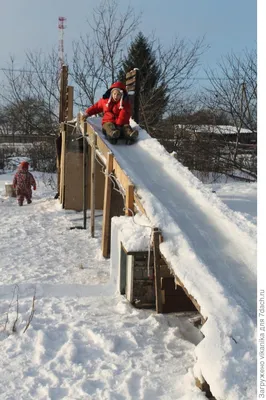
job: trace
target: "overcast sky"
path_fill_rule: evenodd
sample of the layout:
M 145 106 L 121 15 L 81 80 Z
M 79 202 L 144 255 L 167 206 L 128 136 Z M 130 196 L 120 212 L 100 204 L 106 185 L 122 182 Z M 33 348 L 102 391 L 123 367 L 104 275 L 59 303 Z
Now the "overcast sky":
M 166 46 L 171 44 L 173 38 L 177 36 L 190 40 L 194 40 L 205 35 L 205 43 L 211 47 L 202 58 L 203 67 L 214 66 L 221 56 L 231 52 L 239 53 L 245 48 L 256 48 L 257 13 L 255 0 L 139 0 L 135 0 L 131 2 L 136 14 L 141 14 L 139 29 L 148 37 L 152 32 Z M 1 0 L 1 12 L 0 35 L 1 39 L 0 68 L 6 68 L 10 55 L 15 56 L 18 67 L 22 65 L 25 51 L 30 50 L 41 49 L 45 52 L 49 52 L 52 47 L 58 48 L 59 34 L 57 24 L 59 15 L 67 18 L 65 34 L 65 48 L 69 57 L 71 53 L 72 41 L 77 39 L 86 32 L 88 25 L 86 21 L 91 18 L 93 8 L 98 5 L 96 0 Z M 118 0 L 117 2 L 122 12 L 131 3 L 125 0 Z

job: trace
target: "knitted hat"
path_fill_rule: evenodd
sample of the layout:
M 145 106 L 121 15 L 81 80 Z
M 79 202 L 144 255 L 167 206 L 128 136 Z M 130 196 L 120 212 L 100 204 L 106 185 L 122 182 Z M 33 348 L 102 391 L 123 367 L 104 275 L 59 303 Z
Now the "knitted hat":
M 124 92 L 123 91 L 123 90 L 117 87 L 112 87 L 111 92 L 110 90 L 110 95 L 106 106 L 108 107 L 112 99 L 112 95 L 114 91 L 118 91 L 121 95 L 119 107 L 119 109 L 123 109 L 123 104 L 122 106 Z
M 22 161 L 20 164 L 21 169 L 28 170 L 29 164 L 27 161 Z

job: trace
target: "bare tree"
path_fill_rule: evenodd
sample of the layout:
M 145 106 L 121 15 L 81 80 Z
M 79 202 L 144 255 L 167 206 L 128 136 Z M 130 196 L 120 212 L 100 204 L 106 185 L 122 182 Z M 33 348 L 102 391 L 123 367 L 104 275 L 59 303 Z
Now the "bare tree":
M 23 69 L 19 70 L 15 69 L 15 59 L 11 56 L 9 68 L 4 71 L 5 77 L 5 82 L 2 86 L 0 97 L 4 105 L 5 113 L 9 120 L 12 131 L 15 129 L 30 134 L 34 131 L 44 134 L 55 132 L 56 127 L 55 124 L 58 118 L 58 85 L 57 81 L 58 75 L 53 68 L 55 64 L 55 55 L 54 53 L 46 58 L 40 53 L 32 53 L 30 52 L 26 54 L 27 61 Z
M 218 71 L 206 71 L 208 76 L 211 88 L 206 89 L 206 94 L 203 99 L 204 104 L 214 110 L 219 110 L 227 114 L 231 122 L 236 128 L 237 135 L 234 143 L 230 142 L 224 138 L 229 156 L 231 164 L 237 168 L 248 173 L 254 178 L 256 178 L 256 152 L 245 154 L 243 154 L 243 147 L 240 140 L 243 136 L 243 128 L 250 130 L 249 136 L 256 140 L 257 124 L 257 61 L 256 52 L 253 48 L 252 50 L 245 50 L 242 57 L 232 53 L 223 58 L 218 65 Z
M 108 88 L 112 82 L 116 80 L 121 65 L 122 53 L 128 42 L 130 36 L 135 30 L 139 22 L 139 17 L 135 16 L 133 9 L 129 6 L 124 13 L 120 13 L 117 2 L 113 0 L 104 0 L 93 11 L 93 23 L 88 22 L 90 32 L 85 37 L 81 37 L 80 42 L 73 43 L 73 49 L 74 55 L 72 65 L 72 71 L 71 76 L 78 88 L 78 101 L 76 101 L 79 106 L 87 105 L 88 100 L 94 104 L 97 91 Z
M 211 87 L 206 89 L 206 94 L 203 101 L 210 109 L 218 109 L 228 114 L 232 122 L 239 129 L 246 128 L 255 133 L 257 128 L 257 61 L 255 50 L 246 50 L 242 57 L 232 53 L 223 58 L 218 65 L 218 71 L 206 71 Z
M 80 107 L 84 107 L 88 105 L 88 101 L 92 104 L 95 102 L 97 90 L 102 87 L 103 83 L 102 75 L 103 71 L 103 65 L 95 55 L 97 52 L 97 48 L 95 43 L 90 38 L 88 34 L 85 38 L 81 38 L 79 42 L 75 42 L 73 45 L 73 56 L 72 71 L 70 73 L 75 84 L 75 104 Z
M 197 69 L 201 55 L 205 52 L 208 47 L 204 42 L 204 37 L 197 39 L 194 43 L 190 43 L 184 39 L 180 39 L 176 37 L 173 43 L 170 47 L 165 49 L 159 42 L 155 51 L 160 64 L 160 82 L 167 87 L 169 96 L 169 103 L 175 103 L 177 99 L 179 99 L 190 89 L 193 84 L 193 80 L 192 79 Z M 168 110 L 172 111 L 171 108 Z
M 38 99 L 42 99 L 47 109 L 52 117 L 58 118 L 59 96 L 59 72 L 60 74 L 59 66 L 58 53 L 53 49 L 50 53 L 46 55 L 41 52 L 34 52 L 30 51 L 26 53 L 26 66 L 33 72 L 27 75 L 27 83 L 29 90 L 33 96 L 37 97 Z
M 0 135 L 6 135 L 10 133 L 9 121 L 8 116 L 7 116 L 5 111 L 5 107 L 0 107 Z

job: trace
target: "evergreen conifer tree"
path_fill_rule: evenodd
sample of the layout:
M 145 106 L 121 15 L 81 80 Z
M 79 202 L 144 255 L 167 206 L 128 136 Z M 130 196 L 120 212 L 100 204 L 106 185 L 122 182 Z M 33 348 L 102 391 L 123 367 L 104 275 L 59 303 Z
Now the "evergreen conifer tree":
M 168 99 L 166 86 L 161 81 L 161 73 L 159 64 L 157 60 L 151 44 L 144 35 L 140 32 L 130 46 L 127 58 L 123 62 L 119 75 L 119 79 L 125 82 L 126 73 L 135 68 L 139 68 L 140 72 L 140 125 L 144 127 L 151 135 L 161 120 L 164 112 L 166 108 Z

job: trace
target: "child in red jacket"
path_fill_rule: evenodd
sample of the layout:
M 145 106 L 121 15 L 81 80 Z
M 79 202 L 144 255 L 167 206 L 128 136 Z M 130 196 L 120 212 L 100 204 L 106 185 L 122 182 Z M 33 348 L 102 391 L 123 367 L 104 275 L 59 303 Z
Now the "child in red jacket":
M 111 85 L 111 86 L 99 101 L 87 109 L 83 115 L 83 119 L 96 114 L 103 113 L 102 123 L 103 131 L 114 144 L 119 137 L 124 137 L 127 141 L 132 142 L 138 138 L 138 131 L 131 128 L 129 121 L 131 113 L 131 109 L 127 91 L 123 83 L 118 81 Z
M 33 190 L 36 190 L 36 182 L 32 174 L 28 171 L 29 165 L 29 163 L 25 161 L 22 161 L 18 168 L 18 170 L 15 175 L 13 181 L 13 186 L 16 190 L 18 205 L 22 207 L 24 199 L 25 197 L 28 204 L 32 203 L 32 194 L 31 187 L 33 187 Z

